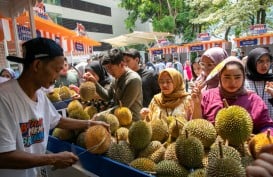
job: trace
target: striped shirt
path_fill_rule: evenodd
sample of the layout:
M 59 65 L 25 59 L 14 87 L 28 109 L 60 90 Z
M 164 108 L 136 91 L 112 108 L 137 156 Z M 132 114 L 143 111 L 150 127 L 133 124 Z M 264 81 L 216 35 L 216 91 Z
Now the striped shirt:
M 245 82 L 245 86 L 246 88 L 255 92 L 263 99 L 267 106 L 269 111 L 269 116 L 270 114 L 271 119 L 273 119 L 273 107 L 269 101 L 267 100 L 272 98 L 272 96 L 270 94 L 265 91 L 265 87 L 266 81 L 254 81 L 246 79 Z

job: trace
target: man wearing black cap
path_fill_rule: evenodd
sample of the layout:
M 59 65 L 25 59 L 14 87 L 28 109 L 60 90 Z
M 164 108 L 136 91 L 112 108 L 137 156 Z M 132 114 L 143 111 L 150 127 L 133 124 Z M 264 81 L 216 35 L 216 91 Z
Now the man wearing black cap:
M 23 72 L 17 80 L 11 80 L 4 83 L 0 84 L 0 112 L 1 116 L 0 129 L 0 177 L 28 177 L 47 176 L 46 171 L 44 166 L 51 165 L 55 168 L 65 168 L 72 165 L 78 160 L 77 156 L 69 152 L 62 152 L 54 154 L 45 154 L 49 134 L 49 130 L 55 127 L 70 129 L 86 128 L 94 124 L 100 124 L 109 126 L 101 122 L 96 122 L 88 120 L 78 120 L 67 118 L 62 118 L 48 99 L 40 87 L 48 88 L 55 83 L 64 64 L 63 49 L 51 39 L 41 38 L 35 38 L 26 42 L 22 45 L 23 53 L 23 58 L 8 56 L 7 59 L 11 61 L 23 64 Z
M 86 73 L 84 77 L 87 80 L 94 82 L 96 85 L 96 90 L 101 98 L 107 101 L 114 99 L 117 105 L 118 105 L 121 100 L 122 105 L 129 108 L 132 113 L 134 121 L 140 120 L 140 111 L 142 107 L 142 99 L 143 101 L 142 92 L 142 85 L 140 76 L 135 72 L 127 68 L 125 63 L 123 59 L 123 52 L 119 49 L 114 48 L 110 50 L 109 49 L 108 54 L 105 54 L 102 60 L 102 64 L 105 68 L 108 73 L 114 77 L 111 84 L 109 90 L 102 87 L 91 73 Z M 112 112 L 117 106 L 116 106 L 107 111 Z
M 143 107 L 148 107 L 154 95 L 160 92 L 160 88 L 158 84 L 157 77 L 158 79 L 158 74 L 154 71 L 141 68 L 139 64 L 141 56 L 138 50 L 132 48 L 124 52 L 124 60 L 129 68 L 138 73 L 140 76 L 142 80 L 142 84 L 143 100 Z

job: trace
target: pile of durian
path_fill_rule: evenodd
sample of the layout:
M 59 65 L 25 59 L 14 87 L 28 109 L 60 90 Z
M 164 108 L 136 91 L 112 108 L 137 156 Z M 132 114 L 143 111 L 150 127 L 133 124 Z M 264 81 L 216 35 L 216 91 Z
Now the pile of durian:
M 215 126 L 210 122 L 204 119 L 195 119 L 188 121 L 181 117 L 176 117 L 172 116 L 166 117 L 161 117 L 151 120 L 141 120 L 136 122 L 132 122 L 132 115 L 129 109 L 121 105 L 115 110 L 114 114 L 106 113 L 96 115 L 96 120 L 104 121 L 110 124 L 110 131 L 100 125 L 93 126 L 86 130 L 73 131 L 61 130 L 65 132 L 60 133 L 61 129 L 55 129 L 53 135 L 63 140 L 67 140 L 85 148 L 92 153 L 97 154 L 101 154 L 121 163 L 126 164 L 140 170 L 158 177 L 245 177 L 245 167 L 250 164 L 257 155 L 262 146 L 272 143 L 273 137 L 267 132 L 256 135 L 252 135 L 253 125 L 252 120 L 248 112 L 243 108 L 239 106 L 230 106 L 219 111 L 215 119 Z M 96 112 L 93 107 L 83 107 L 79 101 L 75 100 L 69 104 L 67 109 L 69 116 L 78 119 L 91 119 Z
M 79 96 L 79 98 L 82 102 L 86 102 L 90 101 L 94 99 L 96 95 L 96 91 L 95 84 L 91 82 L 85 82 L 81 84 L 79 88 L 75 89 L 70 89 L 70 88 L 66 86 L 62 86 L 54 88 L 51 92 L 47 94 L 47 96 L 52 103 L 66 100 L 71 99 L 74 97 Z M 72 86 L 75 88 L 76 88 L 76 86 Z M 78 90 L 78 92 L 74 91 L 77 90 Z

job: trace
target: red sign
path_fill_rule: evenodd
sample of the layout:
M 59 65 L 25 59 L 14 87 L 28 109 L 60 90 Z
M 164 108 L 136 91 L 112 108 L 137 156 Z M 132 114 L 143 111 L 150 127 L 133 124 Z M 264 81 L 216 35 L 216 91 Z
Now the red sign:
M 199 33 L 197 36 L 197 40 L 204 41 L 209 41 L 210 39 L 210 34 L 208 33 Z
M 266 24 L 254 24 L 256 25 L 251 25 L 250 28 L 250 33 L 254 35 L 256 34 L 257 35 L 262 34 L 267 32 L 267 29 Z

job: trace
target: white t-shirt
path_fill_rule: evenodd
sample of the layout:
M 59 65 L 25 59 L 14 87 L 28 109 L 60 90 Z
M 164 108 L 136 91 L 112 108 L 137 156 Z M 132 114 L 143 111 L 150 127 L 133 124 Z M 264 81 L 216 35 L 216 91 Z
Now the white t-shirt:
M 48 136 L 49 130 L 55 127 L 58 123 L 61 117 L 56 110 L 52 104 L 48 99 L 45 94 L 40 88 L 36 93 L 38 101 L 36 102 L 32 101 L 24 92 L 19 85 L 17 80 L 10 80 L 0 85 L 0 132 L 0 153 L 12 151 L 16 150 L 20 150 L 25 151 L 30 153 L 43 154 L 46 152 L 46 148 L 48 140 Z M 40 173 L 46 174 L 43 167 L 35 168 L 19 170 L 0 169 L 0 177 L 28 177 L 47 176 Z

